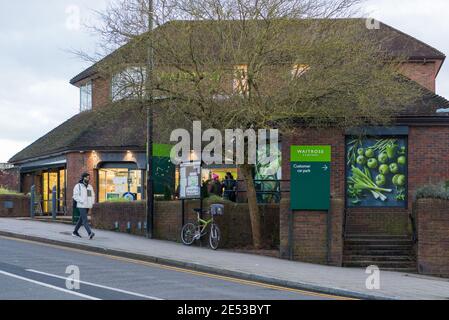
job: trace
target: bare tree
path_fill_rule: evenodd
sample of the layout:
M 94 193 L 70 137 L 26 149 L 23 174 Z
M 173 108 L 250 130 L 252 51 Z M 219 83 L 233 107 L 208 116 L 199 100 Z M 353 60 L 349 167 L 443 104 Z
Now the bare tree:
M 284 135 L 306 127 L 322 128 L 329 127 L 345 128 L 363 125 L 383 125 L 388 123 L 412 101 L 420 92 L 398 73 L 403 58 L 390 56 L 361 19 L 349 19 L 358 7 L 358 0 L 159 0 L 155 4 L 154 16 L 156 28 L 151 34 L 156 68 L 151 87 L 154 96 L 170 98 L 172 102 L 167 105 L 162 119 L 165 123 L 201 120 L 204 126 L 225 130 L 229 128 L 256 129 L 278 128 Z M 106 75 L 114 75 L 128 69 L 143 76 L 123 77 L 127 93 L 130 87 L 141 89 L 146 87 L 135 83 L 145 79 L 145 60 L 149 34 L 147 21 L 150 14 L 148 0 L 114 0 L 104 12 L 99 12 L 102 24 L 93 28 L 101 37 L 102 48 L 111 55 L 97 64 L 97 71 Z M 253 165 L 245 164 L 239 166 L 246 184 L 252 227 L 254 247 L 263 247 L 260 218 L 253 176 Z M 143 95 L 133 94 L 139 100 Z

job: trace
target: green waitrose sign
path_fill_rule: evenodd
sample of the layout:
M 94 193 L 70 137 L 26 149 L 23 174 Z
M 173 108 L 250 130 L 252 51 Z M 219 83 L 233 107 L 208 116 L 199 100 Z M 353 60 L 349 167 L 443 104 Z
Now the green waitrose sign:
M 331 146 L 291 146 L 291 210 L 330 210 L 330 188 L 331 166 Z

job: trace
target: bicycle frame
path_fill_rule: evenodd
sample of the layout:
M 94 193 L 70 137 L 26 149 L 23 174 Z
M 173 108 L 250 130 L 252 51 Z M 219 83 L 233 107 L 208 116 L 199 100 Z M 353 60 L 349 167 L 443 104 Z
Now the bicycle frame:
M 202 235 L 208 226 L 214 222 L 214 218 L 212 215 L 211 219 L 207 220 L 201 219 L 199 213 L 197 213 L 197 217 L 198 227 L 201 228 L 200 233 Z

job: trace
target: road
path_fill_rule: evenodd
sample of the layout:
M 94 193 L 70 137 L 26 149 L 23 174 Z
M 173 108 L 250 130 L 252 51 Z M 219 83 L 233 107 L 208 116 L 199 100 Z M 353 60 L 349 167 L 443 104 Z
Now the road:
M 220 276 L 134 260 L 27 241 L 0 237 L 0 296 L 0 300 L 164 300 L 325 300 L 342 299 L 342 297 L 331 296 Z M 79 278 L 75 277 L 79 270 Z

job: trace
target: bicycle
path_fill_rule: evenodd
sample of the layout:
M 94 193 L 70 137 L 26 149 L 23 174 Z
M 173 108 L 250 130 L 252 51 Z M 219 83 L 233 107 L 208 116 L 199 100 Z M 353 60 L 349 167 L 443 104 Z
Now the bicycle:
M 194 211 L 197 215 L 197 219 L 196 223 L 188 223 L 183 226 L 181 233 L 181 239 L 184 245 L 191 246 L 195 241 L 200 239 L 207 235 L 207 230 L 210 225 L 209 240 L 210 249 L 217 250 L 218 248 L 221 237 L 221 233 L 219 228 L 217 224 L 215 224 L 214 219 L 215 216 L 223 215 L 224 209 L 224 205 L 212 205 L 210 211 L 201 211 L 201 209 L 194 209 Z M 211 218 L 208 220 L 201 219 L 200 213 L 210 214 Z

